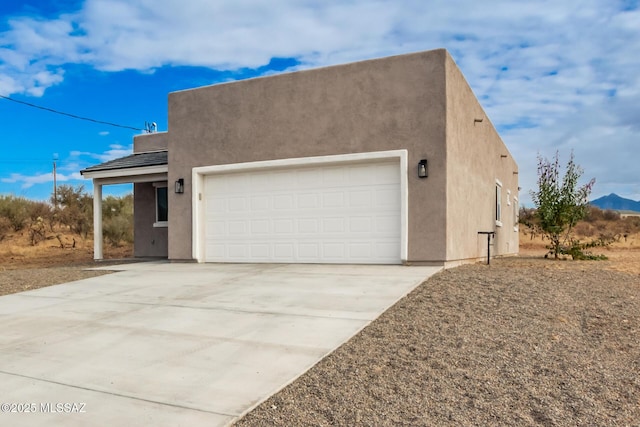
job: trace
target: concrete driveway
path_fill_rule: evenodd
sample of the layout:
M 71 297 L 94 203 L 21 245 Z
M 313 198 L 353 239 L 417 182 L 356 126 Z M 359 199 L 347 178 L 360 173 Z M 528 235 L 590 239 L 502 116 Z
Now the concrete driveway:
M 17 294 L 0 297 L 0 402 L 2 406 L 0 425 L 23 426 L 140 426 L 221 426 L 229 424 L 296 378 L 368 324 L 399 299 L 441 268 L 437 267 L 306 265 L 181 264 L 152 262 L 104 268 L 122 270 L 117 273 Z

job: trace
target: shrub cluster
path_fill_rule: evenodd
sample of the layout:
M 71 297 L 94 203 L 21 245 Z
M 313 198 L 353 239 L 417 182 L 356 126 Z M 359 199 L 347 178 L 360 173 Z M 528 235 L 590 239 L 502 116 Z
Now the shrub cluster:
M 604 210 L 591 206 L 585 218 L 575 225 L 567 242 L 559 247 L 558 254 L 568 255 L 575 259 L 606 259 L 605 255 L 593 255 L 590 249 L 598 247 L 606 247 L 615 242 L 626 241 L 627 237 L 640 231 L 640 217 L 631 216 L 623 218 L 618 212 L 610 210 Z M 520 209 L 519 223 L 525 227 L 526 233 L 530 235 L 532 239 L 543 234 L 535 210 L 522 207 Z M 582 241 L 576 237 L 589 238 L 588 242 Z
M 86 239 L 93 228 L 93 197 L 85 191 L 83 186 L 76 186 L 62 185 L 57 188 L 57 198 L 51 198 L 50 203 L 36 201 L 10 195 L 0 195 L 0 241 L 6 238 L 9 233 L 15 232 L 28 233 L 32 245 L 36 245 L 46 238 L 46 232 L 54 233 L 56 229 L 64 228 Z M 133 195 L 129 194 L 121 197 L 108 196 L 103 202 L 103 235 L 105 240 L 113 246 L 119 246 L 124 242 L 133 243 Z M 56 236 L 59 241 L 61 236 Z

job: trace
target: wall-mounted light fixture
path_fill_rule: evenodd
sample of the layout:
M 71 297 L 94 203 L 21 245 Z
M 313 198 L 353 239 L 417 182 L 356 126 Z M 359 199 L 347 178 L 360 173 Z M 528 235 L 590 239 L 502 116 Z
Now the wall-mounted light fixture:
M 184 193 L 184 180 L 185 179 L 181 178 L 176 181 L 175 182 L 175 193 L 181 194 Z
M 427 160 L 423 159 L 419 161 L 418 166 L 418 177 L 420 178 L 424 178 L 428 177 L 428 169 Z

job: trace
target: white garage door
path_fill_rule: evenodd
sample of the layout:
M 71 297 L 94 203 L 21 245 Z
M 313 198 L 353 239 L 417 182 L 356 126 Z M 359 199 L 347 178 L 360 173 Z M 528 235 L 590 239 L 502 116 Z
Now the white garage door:
M 400 214 L 400 168 L 398 159 L 366 163 L 264 170 L 212 175 L 206 176 L 204 184 L 205 204 L 205 261 L 212 262 L 341 263 L 396 264 L 401 263 L 400 236 L 401 223 Z

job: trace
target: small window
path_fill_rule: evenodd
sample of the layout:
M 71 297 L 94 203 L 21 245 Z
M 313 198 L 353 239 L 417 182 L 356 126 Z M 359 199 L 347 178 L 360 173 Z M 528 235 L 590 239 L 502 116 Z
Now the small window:
M 496 225 L 498 226 L 502 226 L 502 217 L 501 206 L 502 198 L 501 196 L 502 186 L 500 182 L 496 180 L 495 195 L 495 215 Z
M 168 194 L 167 187 L 156 187 L 156 221 L 153 225 L 157 227 L 167 226 L 168 218 Z

